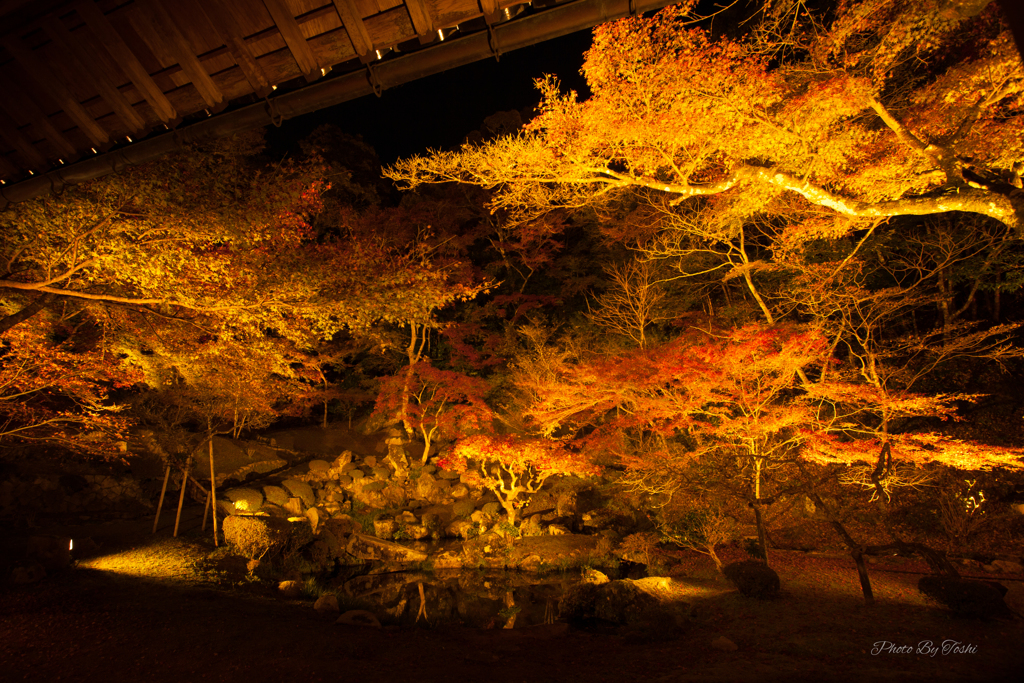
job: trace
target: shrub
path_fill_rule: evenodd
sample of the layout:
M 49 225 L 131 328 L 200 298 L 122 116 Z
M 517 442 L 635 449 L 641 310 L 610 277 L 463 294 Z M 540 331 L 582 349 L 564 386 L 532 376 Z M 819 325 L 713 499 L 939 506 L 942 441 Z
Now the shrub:
M 770 567 L 762 561 L 752 559 L 728 564 L 723 567 L 723 573 L 737 588 L 743 596 L 761 599 L 770 599 L 777 596 L 781 586 L 778 574 Z
M 276 554 L 287 544 L 291 534 L 291 526 L 287 521 L 272 517 L 231 515 L 223 521 L 223 530 L 226 542 L 234 546 L 239 554 L 253 560 L 261 560 L 264 556 Z
M 958 616 L 977 619 L 1012 618 L 1012 614 L 1003 599 L 1007 589 L 998 583 L 932 575 L 923 577 L 918 582 L 918 590 L 932 601 L 947 607 Z

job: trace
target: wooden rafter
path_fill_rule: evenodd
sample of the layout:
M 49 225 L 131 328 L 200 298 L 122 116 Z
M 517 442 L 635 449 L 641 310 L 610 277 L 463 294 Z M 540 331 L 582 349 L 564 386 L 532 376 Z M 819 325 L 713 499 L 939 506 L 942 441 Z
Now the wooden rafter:
M 152 41 L 162 41 L 199 93 L 207 105 L 212 108 L 219 108 L 222 103 L 226 104 L 223 95 L 196 56 L 196 51 L 183 34 L 177 24 L 169 14 L 159 0 L 151 0 L 139 4 L 139 10 L 148 15 L 152 28 L 156 29 L 156 34 L 148 37 Z
M 27 46 L 15 35 L 8 35 L 3 44 L 32 79 L 36 81 L 41 90 L 49 94 L 93 144 L 98 146 L 106 144 L 109 140 L 109 134 L 94 120 L 60 78 Z
M 98 43 L 107 50 L 115 62 L 121 67 L 140 93 L 153 108 L 157 116 L 166 123 L 172 122 L 178 118 L 175 110 L 161 89 L 155 82 L 100 9 L 90 0 L 82 0 L 75 5 L 76 11 L 97 39 Z
M 35 129 L 52 144 L 57 154 L 73 158 L 78 157 L 74 146 L 53 125 L 46 114 L 28 96 L 23 96 L 19 107 Z M 21 89 L 16 86 L 4 72 L 0 71 L 0 92 L 17 92 Z M 4 106 L 12 118 L 15 114 L 7 100 L 0 98 L 0 105 Z M 15 131 L 16 124 L 12 120 L 9 124 Z M 8 124 L 0 124 L 6 127 Z
M 355 54 L 361 56 L 369 55 L 374 49 L 373 43 L 362 17 L 353 0 L 332 0 L 352 44 Z
M 482 12 L 486 17 L 490 17 L 496 14 L 500 11 L 500 8 L 498 0 L 478 0 Z
M 405 0 L 405 4 L 416 33 L 421 36 L 432 33 L 434 28 L 433 24 L 433 20 L 423 0 Z
M 244 39 L 243 32 L 232 11 L 225 7 L 222 0 L 210 0 L 199 4 L 200 10 L 205 13 L 211 24 L 220 35 L 233 59 L 242 71 L 253 90 L 260 96 L 266 96 L 271 90 L 271 84 L 265 72 L 257 61 L 255 56 Z
M 0 108 L 0 136 L 9 146 L 15 150 L 22 159 L 23 163 L 28 167 L 43 170 L 48 165 L 46 160 L 31 143 L 19 131 L 15 122 L 8 116 L 7 112 Z
M 117 87 L 111 76 L 111 72 L 107 64 L 95 64 L 98 60 L 105 62 L 102 56 L 88 50 L 56 17 L 50 17 L 42 23 L 43 29 L 54 44 L 69 57 L 64 60 L 69 64 L 77 66 L 76 76 L 99 94 L 129 131 L 137 134 L 144 129 L 145 123 Z M 90 64 L 98 68 L 86 68 Z
M 308 81 L 313 81 L 321 75 L 320 66 L 308 44 L 295 18 L 282 0 L 263 0 L 277 28 L 289 49 L 298 66 L 300 71 Z

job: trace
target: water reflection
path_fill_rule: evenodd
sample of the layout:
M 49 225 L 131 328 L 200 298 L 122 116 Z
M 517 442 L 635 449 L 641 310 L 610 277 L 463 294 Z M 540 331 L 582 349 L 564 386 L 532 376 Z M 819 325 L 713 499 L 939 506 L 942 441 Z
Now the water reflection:
M 564 592 L 582 580 L 579 575 L 542 575 L 510 572 L 478 571 L 461 569 L 426 572 L 398 572 L 363 575 L 334 582 L 339 598 L 346 598 L 352 606 L 365 608 L 404 626 L 426 623 L 432 626 L 442 624 L 461 624 L 477 628 L 510 628 L 553 623 L 558 615 L 557 604 Z

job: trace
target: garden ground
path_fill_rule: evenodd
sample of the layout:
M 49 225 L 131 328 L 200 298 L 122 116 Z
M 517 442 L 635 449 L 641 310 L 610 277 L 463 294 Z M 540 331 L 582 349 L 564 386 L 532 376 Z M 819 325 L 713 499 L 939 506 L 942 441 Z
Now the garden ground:
M 689 622 L 677 635 L 603 627 L 579 629 L 559 625 L 507 630 L 482 630 L 455 625 L 376 629 L 333 624 L 335 617 L 318 614 L 308 600 L 283 600 L 221 563 L 219 572 L 204 560 L 213 549 L 206 535 L 198 534 L 200 510 L 189 509 L 179 539 L 170 538 L 170 528 L 151 536 L 147 519 L 69 531 L 90 534 L 101 545 L 97 555 L 72 570 L 34 584 L 4 586 L 0 605 L 0 669 L 10 681 L 151 681 L 155 683 L 191 681 L 297 682 L 363 680 L 381 683 L 431 681 L 557 682 L 847 680 L 1018 681 L 1024 621 L 964 621 L 924 602 L 914 586 L 926 569 L 921 563 L 883 557 L 871 569 L 878 605 L 864 606 L 852 561 L 843 557 L 778 550 L 771 559 L 784 584 L 781 598 L 767 602 L 745 599 L 721 580 L 706 557 L 682 555 L 670 569 L 672 591 L 690 606 Z M 1002 577 L 1010 607 L 1024 612 L 1024 577 Z M 948 641 L 959 642 L 961 651 L 925 653 L 922 642 L 939 646 Z M 715 649 L 711 643 L 722 635 L 737 645 L 734 651 Z M 881 642 L 910 647 L 908 652 L 876 651 Z M 723 560 L 740 559 L 739 550 L 725 549 Z

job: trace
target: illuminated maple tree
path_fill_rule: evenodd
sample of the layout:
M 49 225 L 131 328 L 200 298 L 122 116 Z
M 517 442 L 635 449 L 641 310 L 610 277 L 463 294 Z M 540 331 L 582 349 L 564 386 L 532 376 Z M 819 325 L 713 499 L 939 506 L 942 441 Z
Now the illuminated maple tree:
M 489 429 L 492 413 L 484 398 L 489 388 L 485 381 L 459 372 L 439 369 L 424 360 L 411 366 L 411 374 L 406 370 L 384 379 L 375 406 L 375 413 L 385 418 L 403 412 L 406 420 L 423 440 L 422 464 L 426 464 L 432 448 L 442 439 L 451 439 L 476 431 Z M 410 402 L 409 406 L 400 406 L 403 400 Z
M 584 101 L 563 92 L 551 76 L 540 81 L 540 113 L 521 134 L 400 161 L 386 173 L 411 187 L 426 183 L 455 181 L 493 188 L 492 206 L 525 220 L 559 207 L 599 206 L 626 192 L 647 196 L 651 201 L 678 204 L 699 197 L 711 198 L 716 222 L 722 230 L 759 212 L 772 214 L 814 211 L 857 219 L 963 211 L 981 214 L 1018 228 L 1024 202 L 1019 191 L 1024 147 L 1019 131 L 1024 105 L 1024 67 L 995 5 L 971 18 L 933 12 L 937 0 L 866 0 L 842 3 L 830 23 L 801 4 L 781 3 L 798 14 L 787 17 L 796 29 L 780 36 L 769 12 L 761 16 L 762 28 L 735 40 L 692 26 L 694 1 L 664 9 L 653 17 L 633 17 L 597 26 L 583 69 L 592 96 Z
M 73 315 L 53 320 L 50 315 L 38 315 L 9 331 L 0 338 L 0 444 L 7 450 L 16 445 L 53 446 L 103 458 L 120 457 L 130 421 L 124 412 L 124 407 L 111 400 L 110 391 L 129 387 L 142 380 L 142 373 L 130 363 L 70 333 L 83 322 Z M 64 332 L 63 339 L 53 336 L 54 329 Z
M 599 469 L 578 452 L 556 441 L 507 435 L 503 436 L 477 435 L 461 439 L 452 450 L 438 461 L 441 468 L 457 472 L 470 472 L 479 477 L 479 481 L 496 495 L 506 514 L 509 524 L 516 524 L 518 509 L 525 505 L 529 496 L 537 492 L 550 477 L 557 475 L 589 476 L 598 474 Z

